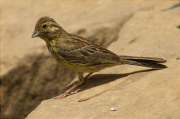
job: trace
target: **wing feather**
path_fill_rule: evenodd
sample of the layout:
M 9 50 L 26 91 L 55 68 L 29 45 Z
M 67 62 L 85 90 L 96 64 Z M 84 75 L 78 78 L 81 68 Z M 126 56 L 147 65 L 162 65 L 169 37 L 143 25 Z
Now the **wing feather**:
M 69 62 L 72 63 L 74 62 L 79 63 L 91 65 L 96 64 L 113 64 L 118 62 L 120 57 L 110 51 L 87 40 L 82 40 L 82 38 L 74 35 L 74 37 L 72 37 L 73 42 L 66 42 L 60 45 L 58 52 L 61 56 Z

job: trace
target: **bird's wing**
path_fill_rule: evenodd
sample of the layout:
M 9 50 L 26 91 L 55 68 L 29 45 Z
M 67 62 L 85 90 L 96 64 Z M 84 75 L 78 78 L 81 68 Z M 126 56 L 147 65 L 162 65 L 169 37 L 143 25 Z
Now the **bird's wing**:
M 77 36 L 74 35 L 71 40 L 71 42 L 67 40 L 67 41 L 61 44 L 59 49 L 58 52 L 61 56 L 69 62 L 74 63 L 81 63 L 85 64 L 85 63 L 90 65 L 95 64 L 113 64 L 118 62 L 120 57 L 110 51 L 89 41 L 84 38 Z

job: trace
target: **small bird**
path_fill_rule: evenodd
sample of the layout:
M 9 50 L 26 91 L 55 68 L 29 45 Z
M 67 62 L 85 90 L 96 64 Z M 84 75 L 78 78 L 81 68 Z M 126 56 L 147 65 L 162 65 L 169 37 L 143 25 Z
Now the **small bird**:
M 63 94 L 62 94 L 58 96 L 54 97 L 54 99 L 60 99 L 65 97 L 71 94 L 77 93 L 77 91 L 71 92 L 72 90 L 83 83 L 93 72 L 97 72 L 105 68 L 106 68 L 118 65 L 122 65 L 126 64 L 133 65 L 148 67 L 158 69 L 166 68 L 166 66 L 162 64 L 160 64 L 165 62 L 167 61 L 161 58 L 149 57 L 122 56 L 116 55 L 116 54 L 90 41 L 85 38 L 75 35 L 69 33 L 64 30 L 59 24 L 55 22 L 55 20 L 49 17 L 45 16 L 46 17 L 41 17 L 37 22 L 35 26 L 35 29 L 32 35 L 32 38 L 39 37 L 45 41 L 48 48 L 48 49 L 59 64 L 76 72 L 78 76 L 79 82 L 72 87 Z M 83 77 L 83 73 L 89 73 L 87 76 Z

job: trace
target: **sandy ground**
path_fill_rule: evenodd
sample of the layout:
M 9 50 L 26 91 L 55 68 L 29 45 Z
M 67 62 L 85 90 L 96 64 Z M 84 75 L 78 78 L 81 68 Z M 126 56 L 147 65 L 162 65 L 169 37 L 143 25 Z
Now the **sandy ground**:
M 163 2 L 155 1 L 116 1 L 112 2 L 94 1 L 88 1 L 84 2 L 80 1 L 18 1 L 14 2 L 10 1 L 1 1 L 1 80 L 2 98 L 1 102 L 2 110 L 2 117 L 11 118 L 24 118 L 33 110 L 34 110 L 26 119 L 37 118 L 88 118 L 178 118 L 179 116 L 179 38 L 179 3 L 176 1 L 167 1 Z M 161 57 L 169 60 L 166 64 L 169 68 L 161 70 L 147 70 L 147 68 L 132 66 L 119 66 L 106 69 L 94 74 L 91 80 L 81 87 L 82 90 L 77 94 L 68 97 L 62 100 L 46 100 L 65 91 L 67 86 L 75 78 L 75 73 L 57 64 L 47 50 L 45 42 L 39 38 L 30 39 L 36 22 L 41 16 L 49 16 L 55 19 L 66 31 L 83 36 L 105 47 L 119 55 L 127 55 Z M 118 107 L 117 111 L 111 112 L 110 107 Z M 77 101 L 88 98 L 90 99 L 81 103 Z M 40 104 L 43 99 L 44 101 Z

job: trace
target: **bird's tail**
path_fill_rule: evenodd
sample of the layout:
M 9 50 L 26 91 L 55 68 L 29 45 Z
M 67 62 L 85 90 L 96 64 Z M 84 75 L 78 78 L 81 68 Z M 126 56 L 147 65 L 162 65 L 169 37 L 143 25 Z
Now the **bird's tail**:
M 161 58 L 147 57 L 141 57 L 127 56 L 120 56 L 120 61 L 121 61 L 126 64 L 133 65 L 148 67 L 154 68 L 158 69 L 167 68 L 167 66 L 160 63 L 164 63 L 167 61 Z

